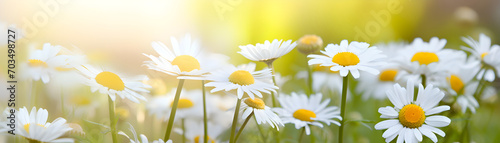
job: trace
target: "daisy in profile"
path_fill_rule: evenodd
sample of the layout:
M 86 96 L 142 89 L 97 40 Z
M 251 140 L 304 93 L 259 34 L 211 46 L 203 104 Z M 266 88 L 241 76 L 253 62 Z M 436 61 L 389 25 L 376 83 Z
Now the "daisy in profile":
M 154 49 L 159 55 L 158 57 L 156 56 L 145 54 L 143 54 L 152 60 L 144 62 L 146 66 L 150 69 L 164 73 L 178 78 L 179 79 L 183 79 L 202 80 L 204 75 L 213 70 L 218 68 L 221 62 L 227 60 L 227 57 L 217 54 L 212 54 L 202 51 L 199 43 L 195 41 L 193 42 L 190 35 L 186 34 L 182 41 L 178 41 L 175 37 L 171 37 L 172 48 L 168 48 L 167 46 L 160 42 L 156 41 L 151 43 L 151 44 Z
M 340 113 L 338 107 L 332 106 L 329 107 L 328 105 L 330 101 L 329 98 L 322 102 L 322 94 L 319 93 L 311 95 L 309 98 L 304 94 L 300 94 L 292 93 L 291 96 L 285 95 L 279 97 L 279 101 L 283 108 L 274 108 L 273 110 L 277 113 L 285 124 L 290 123 L 295 124 L 295 129 L 305 128 L 306 135 L 310 135 L 310 129 L 309 125 L 317 126 L 323 128 L 323 124 L 320 122 L 326 123 L 328 126 L 331 123 L 341 126 L 339 122 L 333 119 L 335 118 L 341 120 Z
M 23 77 L 27 77 L 37 81 L 41 79 L 43 83 L 47 83 L 51 80 L 49 79 L 56 74 L 56 68 L 62 66 L 67 65 L 68 61 L 67 56 L 58 55 L 58 54 L 62 47 L 60 46 L 54 46 L 49 43 L 45 43 L 42 50 L 35 50 L 31 52 L 28 58 L 28 62 L 22 65 L 23 69 Z
M 206 84 L 204 84 L 208 87 L 216 87 L 210 91 L 213 93 L 221 90 L 227 91 L 236 90 L 238 98 L 241 99 L 245 93 L 251 98 L 254 99 L 255 95 L 261 98 L 263 97 L 261 92 L 269 94 L 272 92 L 276 93 L 275 92 L 279 88 L 271 83 L 271 69 L 264 69 L 259 71 L 255 71 L 256 63 L 249 63 L 236 67 L 231 65 L 226 67 L 221 70 L 215 71 L 208 75 L 207 80 L 213 81 Z
M 245 98 L 243 102 L 246 103 L 242 105 L 242 113 L 243 111 L 242 117 L 246 119 L 247 118 L 251 118 L 248 116 L 255 115 L 258 124 L 269 124 L 273 129 L 276 125 L 276 128 L 279 132 L 279 126 L 284 126 L 281 120 L 278 115 L 272 111 L 270 107 L 266 106 L 263 100 L 258 98 L 253 99 L 249 98 Z
M 72 130 L 66 122 L 65 118 L 59 118 L 55 119 L 52 123 L 47 121 L 48 115 L 48 111 L 41 108 L 37 110 L 34 106 L 30 112 L 24 107 L 19 109 L 19 112 L 17 113 L 16 134 L 24 137 L 31 142 L 74 142 L 74 140 L 69 138 L 59 138 L 64 134 Z
M 85 64 L 80 66 L 74 67 L 79 70 L 84 77 L 83 82 L 87 85 L 91 87 L 91 91 L 94 92 L 98 91 L 103 94 L 107 94 L 114 102 L 117 94 L 119 96 L 123 99 L 126 98 L 136 103 L 139 103 L 139 99 L 146 101 L 146 98 L 140 94 L 140 92 L 149 93 L 149 91 L 145 88 L 151 88 L 150 86 L 142 83 L 142 80 L 146 80 L 149 79 L 145 76 L 139 76 L 127 78 L 120 76 L 116 73 L 110 71 L 106 71 L 102 69 L 94 68 L 93 66 Z
M 369 44 L 362 42 L 358 42 L 354 41 L 350 43 L 346 40 L 342 40 L 340 45 L 334 44 L 328 44 L 324 51 L 320 52 L 325 55 L 309 55 L 308 57 L 313 59 L 308 61 L 309 65 L 319 64 L 320 66 L 324 66 L 329 67 L 331 71 L 338 71 L 342 77 L 346 77 L 350 72 L 356 80 L 360 75 L 359 70 L 368 72 L 369 73 L 377 75 L 379 72 L 375 67 L 385 64 L 379 60 L 385 57 L 382 52 L 375 47 L 370 47 L 369 49 Z
M 470 109 L 471 113 L 475 113 L 475 108 L 479 107 L 479 104 L 474 97 L 477 88 L 480 82 L 473 80 L 477 72 L 478 74 L 480 62 L 474 59 L 470 59 L 467 62 L 465 54 L 462 59 L 458 62 L 462 63 L 460 65 L 449 68 L 448 71 L 449 75 L 446 78 L 446 80 L 441 80 L 445 82 L 443 87 L 449 95 L 457 97 L 457 102 L 460 106 L 463 112 L 465 113 L 466 109 Z
M 446 69 L 450 68 L 457 65 L 456 60 L 462 57 L 465 53 L 450 49 L 443 49 L 446 44 L 446 39 L 440 39 L 436 37 L 432 37 L 429 42 L 424 42 L 421 38 L 417 38 L 409 45 L 402 50 L 397 54 L 404 55 L 397 57 L 396 61 L 402 70 L 398 74 L 397 78 L 406 79 L 411 79 L 416 81 L 421 80 L 425 87 L 427 81 L 431 82 L 435 82 L 441 80 L 438 78 L 446 77 Z
M 118 134 L 123 136 L 127 138 L 128 139 L 129 139 L 130 143 L 150 143 L 148 140 L 148 139 L 144 134 L 140 134 L 140 141 L 136 134 L 135 130 L 131 124 L 129 124 L 130 126 L 130 131 L 131 131 L 133 136 L 132 137 L 134 138 L 130 138 L 131 137 L 126 134 L 126 133 L 122 131 L 118 132 Z M 154 140 L 152 143 L 172 143 L 171 139 L 166 142 L 164 140 L 160 139 L 158 140 Z
M 181 93 L 176 113 L 175 119 L 198 118 L 202 118 L 203 116 L 202 98 L 200 97 L 201 93 L 201 90 L 183 90 Z M 170 112 L 171 112 L 175 95 L 176 90 L 174 89 L 165 96 L 158 96 L 151 98 L 149 103 L 146 106 L 146 107 L 150 114 L 154 114 L 158 119 L 162 119 L 165 121 L 169 119 Z M 208 105 L 213 102 L 207 102 Z M 206 106 L 211 107 L 211 104 Z
M 500 77 L 500 46 L 498 45 L 491 45 L 491 39 L 487 36 L 484 34 L 480 34 L 479 37 L 479 41 L 475 41 L 472 37 L 464 38 L 461 39 L 471 47 L 466 47 L 462 46 L 462 49 L 471 53 L 471 56 L 478 60 L 482 61 L 482 65 L 487 65 L 488 68 L 484 68 L 480 70 L 479 74 L 477 75 L 477 79 L 480 80 L 484 76 L 484 80 L 491 82 L 495 79 L 495 74 Z M 497 72 L 496 74 L 494 71 L 495 69 Z
M 412 80 L 408 80 L 406 89 L 397 84 L 396 83 L 392 89 L 387 91 L 387 95 L 389 99 L 394 105 L 394 107 L 387 106 L 379 108 L 378 112 L 383 114 L 379 117 L 389 119 L 380 122 L 375 125 L 376 130 L 388 129 L 383 133 L 382 137 L 384 137 L 386 142 L 390 142 L 398 136 L 397 143 L 408 142 L 422 142 L 422 135 L 429 137 L 434 142 L 438 141 L 434 133 L 444 137 L 446 133 L 435 127 L 444 127 L 449 125 L 451 121 L 448 117 L 439 115 L 434 115 L 450 109 L 448 105 L 437 106 L 438 104 L 444 96 L 443 92 L 436 88 L 431 84 L 424 88 L 422 84 L 419 84 L 418 94 L 415 102 L 414 97 L 414 88 L 415 86 Z
M 272 63 L 273 61 L 286 54 L 293 50 L 297 44 L 291 40 L 289 40 L 285 41 L 276 39 L 271 42 L 270 42 L 266 40 L 264 44 L 258 43 L 254 45 L 249 44 L 244 46 L 240 46 L 238 47 L 242 50 L 237 53 L 239 53 L 248 59 L 254 61 L 256 61 L 268 63 Z

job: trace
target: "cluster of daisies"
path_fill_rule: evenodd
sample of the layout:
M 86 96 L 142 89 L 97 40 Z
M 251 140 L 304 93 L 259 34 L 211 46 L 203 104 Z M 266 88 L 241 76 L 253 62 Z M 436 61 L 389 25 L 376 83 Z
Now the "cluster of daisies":
M 63 47 L 44 43 L 43 49 L 34 50 L 22 66 L 23 78 L 33 80 L 33 85 L 40 80 L 47 86 L 55 86 L 61 89 L 60 100 L 70 101 L 71 105 L 61 105 L 62 108 L 73 109 L 72 113 L 78 113 L 88 115 L 103 103 L 96 102 L 91 96 L 71 95 L 64 92 L 75 86 L 87 85 L 92 93 L 106 95 L 108 99 L 109 122 L 105 123 L 111 138 L 115 143 L 126 138 L 131 142 L 149 142 L 147 136 L 143 134 L 138 135 L 131 123 L 128 131 L 119 131 L 117 125 L 118 119 L 128 117 L 126 109 L 116 107 L 117 101 L 132 101 L 137 108 L 143 102 L 150 117 L 166 122 L 165 128 L 154 132 L 166 133 L 162 139 L 156 139 L 154 143 L 172 142 L 172 134 L 181 135 L 179 142 L 236 142 L 252 117 L 260 133 L 272 130 L 276 140 L 279 140 L 279 130 L 286 124 L 293 124 L 302 134 L 311 135 L 311 126 L 322 128 L 332 123 L 339 127 L 338 141 L 343 142 L 347 98 L 358 94 L 365 99 L 390 100 L 394 106 L 379 107 L 380 118 L 385 119 L 374 126 L 378 130 L 388 129 L 381 135 L 387 143 L 397 138 L 397 142 L 421 142 L 424 135 L 434 142 L 438 141 L 436 135 L 445 136 L 445 132 L 437 128 L 448 126 L 451 121 L 449 117 L 437 114 L 450 110 L 450 106 L 458 106 L 463 113 L 474 114 L 479 105 L 479 100 L 487 99 L 497 93 L 490 83 L 500 74 L 500 46 L 491 44 L 491 39 L 482 33 L 478 41 L 471 38 L 462 38 L 467 45 L 458 50 L 444 48 L 447 40 L 434 37 L 427 42 L 418 37 L 412 43 L 396 42 L 371 46 L 367 43 L 343 40 L 338 44 L 329 44 L 324 48 L 321 37 L 314 35 L 305 35 L 296 42 L 279 40 L 267 41 L 261 43 L 239 46 L 241 55 L 253 62 L 236 66 L 228 63 L 229 57 L 205 51 L 199 43 L 188 35 L 179 40 L 172 36 L 170 47 L 158 41 L 151 44 L 156 53 L 151 54 L 143 53 L 150 60 L 144 62 L 144 66 L 158 74 L 177 78 L 177 87 L 158 96 L 151 96 L 157 87 L 165 86 L 161 80 L 151 80 L 145 75 L 130 76 L 99 64 L 94 64 L 80 50 L 69 50 Z M 31 113 L 24 107 L 17 111 L 16 134 L 31 142 L 74 142 L 71 132 L 84 132 L 78 124 L 68 123 L 60 117 L 48 123 L 48 110 L 41 108 L 37 110 L 34 101 Z M 296 78 L 305 80 L 308 88 L 288 93 L 283 92 L 281 88 L 287 79 L 274 72 L 273 62 L 294 49 L 307 56 L 308 60 L 307 70 L 296 73 Z M 199 81 L 199 88 L 195 89 L 184 88 L 184 80 Z M 348 80 L 357 80 L 357 87 L 348 87 Z M 268 66 L 258 70 L 255 62 L 262 62 Z M 338 100 L 322 94 L 338 94 L 342 96 Z M 340 107 L 331 105 L 330 100 L 341 101 Z M 30 96 L 39 99 L 34 91 Z M 262 141 L 267 142 L 266 138 L 262 134 Z M 123 100 L 116 100 L 117 95 Z

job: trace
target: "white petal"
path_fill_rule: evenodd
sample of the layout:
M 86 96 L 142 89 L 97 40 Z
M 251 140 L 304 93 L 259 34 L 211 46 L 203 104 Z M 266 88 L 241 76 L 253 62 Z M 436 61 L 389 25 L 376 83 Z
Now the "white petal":
M 428 117 L 425 119 L 425 123 L 431 126 L 438 127 L 444 127 L 449 125 L 451 121 L 448 117 L 439 115 L 435 115 L 437 116 L 432 116 Z

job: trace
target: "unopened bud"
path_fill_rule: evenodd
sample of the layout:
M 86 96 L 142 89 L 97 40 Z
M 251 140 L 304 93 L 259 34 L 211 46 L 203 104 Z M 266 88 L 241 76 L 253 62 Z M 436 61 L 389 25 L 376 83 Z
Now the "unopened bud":
M 322 38 L 316 35 L 305 35 L 299 39 L 296 47 L 298 51 L 306 55 L 307 55 L 318 52 L 323 46 L 323 43 Z

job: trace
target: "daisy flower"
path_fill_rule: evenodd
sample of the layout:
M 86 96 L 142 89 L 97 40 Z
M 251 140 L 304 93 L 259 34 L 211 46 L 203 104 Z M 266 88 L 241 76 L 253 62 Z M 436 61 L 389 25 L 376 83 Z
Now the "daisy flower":
M 144 62 L 146 66 L 150 69 L 165 73 L 169 75 L 177 77 L 179 79 L 184 79 L 203 80 L 203 75 L 205 75 L 209 72 L 215 69 L 219 68 L 220 63 L 228 59 L 227 57 L 222 55 L 203 52 L 198 42 L 192 42 L 191 36 L 188 33 L 180 43 L 175 37 L 171 37 L 172 49 L 168 48 L 167 46 L 160 42 L 152 42 L 152 46 L 154 49 L 160 56 L 158 57 L 151 55 L 143 54 L 152 60 Z
M 320 64 L 318 65 L 323 66 L 330 67 L 330 71 L 339 71 L 340 75 L 343 77 L 347 76 L 350 72 L 356 80 L 360 75 L 359 70 L 368 72 L 372 74 L 379 74 L 379 71 L 375 67 L 385 64 L 379 60 L 385 57 L 381 53 L 381 51 L 374 47 L 369 48 L 369 44 L 362 42 L 358 42 L 354 41 L 350 43 L 346 40 L 342 40 L 340 45 L 334 44 L 328 44 L 324 51 L 320 51 L 325 55 L 309 55 L 308 57 L 313 59 L 308 61 L 309 65 Z
M 396 83 L 392 89 L 387 91 L 387 95 L 389 99 L 394 105 L 394 107 L 387 106 L 379 108 L 378 112 L 382 114 L 379 118 L 385 118 L 390 120 L 381 121 L 374 126 L 376 130 L 388 129 L 383 133 L 382 137 L 384 137 L 386 142 L 390 142 L 398 136 L 397 143 L 408 142 L 422 142 L 422 135 L 429 137 L 434 142 L 438 141 L 434 133 L 444 137 L 446 133 L 435 127 L 444 127 L 449 125 L 451 121 L 448 117 L 439 115 L 434 115 L 450 109 L 448 105 L 437 106 L 440 101 L 444 97 L 444 93 L 430 84 L 424 89 L 423 85 L 419 84 L 418 94 L 415 102 L 414 97 L 414 88 L 415 86 L 412 80 L 408 80 L 406 89 L 397 84 Z
M 271 63 L 278 58 L 288 53 L 295 48 L 296 44 L 296 42 L 292 42 L 292 40 L 289 40 L 282 42 L 284 40 L 280 40 L 276 39 L 271 42 L 270 42 L 266 40 L 264 43 L 265 44 L 257 43 L 255 46 L 250 44 L 244 46 L 240 46 L 238 47 L 242 50 L 238 52 L 249 60 L 262 62 Z
M 407 45 L 403 42 L 393 42 L 385 44 L 377 44 L 377 45 L 383 53 L 385 55 L 391 58 L 385 58 L 388 64 L 381 66 L 375 68 L 381 72 L 377 75 L 365 74 L 367 73 L 360 73 L 364 78 L 359 79 L 356 90 L 358 93 L 362 93 L 362 96 L 365 100 L 371 97 L 378 99 L 385 99 L 388 97 L 384 94 L 388 89 L 392 88 L 393 84 L 397 83 L 402 80 L 397 78 L 400 71 L 399 67 L 394 60 L 398 58 L 395 57 L 402 56 L 397 53 Z
M 255 95 L 262 98 L 262 92 L 269 94 L 272 92 L 276 93 L 277 87 L 271 83 L 271 69 L 264 69 L 259 71 L 255 71 L 256 63 L 249 63 L 236 67 L 232 65 L 217 71 L 212 72 L 211 75 L 208 75 L 207 79 L 213 81 L 206 84 L 204 84 L 208 87 L 216 87 L 210 91 L 213 92 L 211 93 L 224 90 L 227 91 L 235 90 L 236 88 L 238 98 L 241 99 L 245 92 L 250 98 L 254 99 Z
M 133 135 L 133 139 L 129 137 L 129 136 L 122 131 L 118 132 L 118 134 L 123 136 L 129 139 L 130 143 L 149 143 L 148 139 L 144 134 L 140 134 L 140 141 L 138 137 L 137 139 L 137 135 L 135 131 L 135 130 L 131 124 L 129 124 L 130 126 L 130 131 L 131 131 Z M 172 140 L 169 140 L 166 142 L 164 140 L 160 139 L 158 140 L 156 140 L 151 143 L 173 143 L 172 142 Z
M 481 69 L 478 75 L 477 74 L 477 79 L 480 81 L 484 74 L 484 79 L 490 82 L 492 82 L 495 78 L 495 74 L 500 77 L 500 46 L 498 45 L 491 45 L 491 39 L 487 36 L 484 34 L 480 34 L 479 37 L 479 41 L 475 41 L 472 37 L 464 38 L 464 37 L 461 39 L 471 47 L 466 47 L 462 46 L 462 49 L 471 53 L 471 56 L 475 58 L 476 59 L 480 60 L 485 64 L 490 66 L 495 69 L 497 72 L 496 74 L 493 69 Z
M 204 141 L 204 130 L 202 129 L 204 125 L 203 121 L 201 120 L 186 119 L 185 121 L 184 119 L 185 125 L 185 130 L 183 130 L 179 128 L 174 129 L 177 133 L 182 135 L 184 131 L 185 135 L 186 139 L 194 143 L 203 143 Z M 221 142 L 221 141 L 217 139 L 224 131 L 226 129 L 222 126 L 220 126 L 211 122 L 208 122 L 207 127 L 208 131 L 207 134 L 207 141 L 208 143 L 212 143 Z
M 17 116 L 16 134 L 20 135 L 31 141 L 46 142 L 74 142 L 74 140 L 69 138 L 59 138 L 67 132 L 72 130 L 66 122 L 65 118 L 59 118 L 55 119 L 52 123 L 47 122 L 48 114 L 48 110 L 40 108 L 38 110 L 34 106 L 29 114 L 28 111 L 25 107 L 19 109 Z
M 325 101 L 321 101 L 322 99 L 322 94 L 318 93 L 316 94 L 312 94 L 309 98 L 304 94 L 300 94 L 292 93 L 291 96 L 285 95 L 279 97 L 279 101 L 283 108 L 274 108 L 274 111 L 278 114 L 285 124 L 290 123 L 295 124 L 295 128 L 298 129 L 304 127 L 307 135 L 311 134 L 309 125 L 317 126 L 322 128 L 323 126 L 322 122 L 328 124 L 333 123 L 340 126 L 339 122 L 332 119 L 335 118 L 341 120 L 339 108 L 334 106 L 327 107 L 331 99 L 326 99 Z
M 253 99 L 249 98 L 245 98 L 247 99 L 244 99 L 244 103 L 246 103 L 241 106 L 243 112 L 242 117 L 245 119 L 253 113 L 254 114 L 258 124 L 266 124 L 266 123 L 270 124 L 273 129 L 276 125 L 276 128 L 279 132 L 279 125 L 284 126 L 280 118 L 271 109 L 271 108 L 265 105 L 264 101 L 258 98 Z
M 298 40 L 297 49 L 300 52 L 306 55 L 307 55 L 318 52 L 322 47 L 323 49 L 323 43 L 322 38 L 316 35 L 304 35 Z
M 175 118 L 175 120 L 179 119 L 192 118 L 203 118 L 203 110 L 201 94 L 201 90 L 183 90 L 181 92 L 179 101 Z M 158 96 L 151 98 L 150 102 L 146 106 L 146 107 L 150 114 L 154 114 L 157 118 L 165 120 L 169 119 L 170 112 L 171 112 L 175 95 L 176 90 L 174 89 L 165 96 Z M 210 99 L 208 98 L 207 107 L 211 107 Z M 209 109 L 207 109 L 207 113 L 211 113 Z M 211 95 L 206 95 L 209 96 Z
M 398 75 L 397 79 L 411 79 L 416 81 L 420 79 L 422 75 L 425 75 L 427 81 L 421 81 L 424 82 L 428 81 L 431 82 L 439 81 L 439 78 L 446 77 L 446 69 L 450 68 L 459 64 L 455 61 L 462 57 L 465 53 L 450 49 L 443 49 L 446 44 L 446 39 L 440 39 L 436 37 L 432 37 L 429 42 L 424 42 L 421 38 L 417 38 L 409 45 L 402 50 L 399 50 L 398 54 L 403 56 L 398 56 L 395 60 L 398 64 L 401 69 L 400 73 Z
M 139 103 L 138 99 L 146 101 L 146 98 L 145 98 L 137 92 L 143 92 L 148 93 L 150 92 L 144 88 L 151 88 L 150 86 L 142 83 L 141 80 L 147 80 L 147 76 L 140 76 L 129 78 L 124 78 L 113 72 L 107 71 L 100 69 L 94 68 L 93 66 L 85 64 L 80 66 L 74 67 L 81 72 L 81 73 L 86 79 L 82 79 L 85 84 L 91 87 L 92 92 L 98 91 L 103 94 L 107 94 L 114 102 L 117 94 L 123 99 L 126 98 L 134 102 Z
M 54 46 L 49 43 L 45 43 L 42 50 L 36 50 L 30 53 L 28 58 L 28 62 L 22 65 L 23 71 L 23 77 L 28 77 L 36 81 L 41 80 L 45 83 L 49 82 L 51 77 L 57 74 L 56 72 L 56 68 L 67 64 L 67 57 L 58 54 L 62 47 L 60 46 Z

